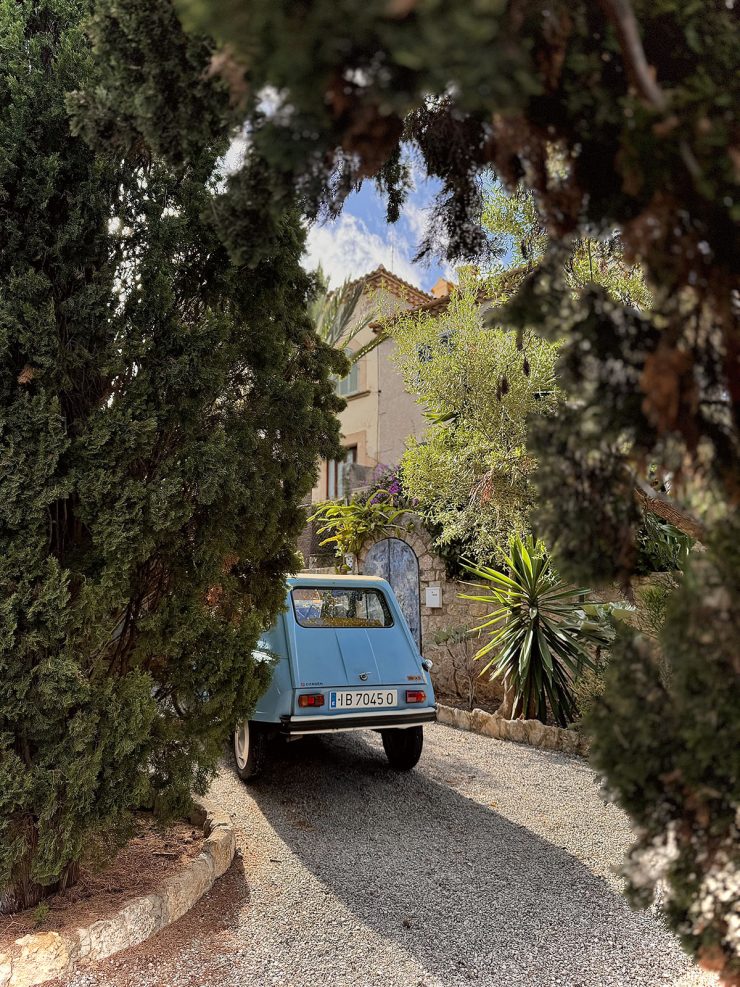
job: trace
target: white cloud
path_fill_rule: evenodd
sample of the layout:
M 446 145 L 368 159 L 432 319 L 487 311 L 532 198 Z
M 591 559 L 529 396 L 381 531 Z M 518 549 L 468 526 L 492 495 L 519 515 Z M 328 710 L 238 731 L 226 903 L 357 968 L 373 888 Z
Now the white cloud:
M 400 221 L 406 220 L 415 244 L 417 248 L 424 235 L 430 218 L 428 208 L 419 205 L 409 200 L 402 209 L 401 217 Z
M 314 270 L 320 263 L 332 286 L 337 287 L 344 279 L 356 278 L 375 269 L 381 264 L 403 279 L 415 284 L 420 283 L 423 272 L 410 261 L 416 244 L 400 234 L 397 228 L 389 227 L 385 237 L 372 233 L 364 221 L 350 212 L 343 212 L 336 220 L 311 226 L 307 238 L 307 249 L 303 259 L 304 267 L 308 270 Z
M 412 261 L 423 239 L 432 216 L 431 205 L 441 182 L 428 176 L 418 151 L 410 147 L 406 149 L 406 160 L 410 167 L 411 185 L 397 224 L 384 225 L 381 220 L 386 208 L 379 195 L 359 202 L 355 213 L 354 195 L 349 197 L 344 210 L 336 220 L 310 226 L 307 237 L 307 248 L 303 260 L 304 267 L 311 271 L 320 264 L 333 287 L 367 273 L 382 265 L 405 280 L 428 290 L 440 275 L 454 281 L 456 276 L 453 266 L 437 257 L 417 264 Z M 364 218 L 365 214 L 370 216 L 370 226 Z
M 215 182 L 215 190 L 220 194 L 226 190 L 228 178 L 238 172 L 245 164 L 250 142 L 247 128 L 243 127 L 239 134 L 233 137 L 227 151 L 216 163 L 213 178 Z

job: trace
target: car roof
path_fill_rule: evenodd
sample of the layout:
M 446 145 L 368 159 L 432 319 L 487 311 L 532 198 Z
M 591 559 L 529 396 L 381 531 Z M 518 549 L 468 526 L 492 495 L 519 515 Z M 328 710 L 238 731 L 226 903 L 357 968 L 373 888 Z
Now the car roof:
M 301 586 L 341 585 L 372 586 L 387 585 L 386 580 L 377 576 L 365 575 L 352 575 L 317 573 L 306 571 L 287 578 L 288 587 Z

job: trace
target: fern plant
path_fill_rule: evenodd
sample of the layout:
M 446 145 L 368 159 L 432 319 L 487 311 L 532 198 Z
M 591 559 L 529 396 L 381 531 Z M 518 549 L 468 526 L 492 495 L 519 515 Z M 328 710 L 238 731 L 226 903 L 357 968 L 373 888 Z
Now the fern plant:
M 488 641 L 476 654 L 476 660 L 491 656 L 481 674 L 489 670 L 493 679 L 500 678 L 514 696 L 513 717 L 520 715 L 546 721 L 548 706 L 557 723 L 563 727 L 575 719 L 578 709 L 572 683 L 583 670 L 595 668 L 588 647 L 608 644 L 612 634 L 611 627 L 599 610 L 589 606 L 590 614 L 581 602 L 586 590 L 568 586 L 559 580 L 544 546 L 530 537 L 526 541 L 517 536 L 512 539 L 510 554 L 504 560 L 508 574 L 488 566 L 465 563 L 465 570 L 483 582 L 483 593 L 463 594 L 463 598 L 491 604 L 493 608 L 476 630 L 490 634 Z

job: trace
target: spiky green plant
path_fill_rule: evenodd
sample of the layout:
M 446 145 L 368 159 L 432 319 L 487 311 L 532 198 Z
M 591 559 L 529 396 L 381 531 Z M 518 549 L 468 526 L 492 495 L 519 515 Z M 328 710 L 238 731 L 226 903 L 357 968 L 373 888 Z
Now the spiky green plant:
M 351 349 L 349 344 L 380 315 L 374 303 L 363 309 L 362 302 L 366 289 L 364 280 L 346 280 L 336 289 L 330 290 L 319 270 L 319 288 L 308 310 L 318 337 L 333 348 L 342 351 L 352 366 L 378 346 L 388 337 L 387 331 L 383 330 L 373 334 L 373 338 L 356 350 Z
M 483 671 L 491 670 L 491 679 L 499 678 L 514 695 L 513 716 L 521 715 L 546 721 L 548 707 L 558 724 L 565 726 L 577 716 L 577 703 L 573 688 L 574 680 L 584 669 L 594 668 L 588 646 L 608 643 L 610 627 L 597 613 L 588 614 L 580 601 L 586 590 L 569 586 L 560 581 L 541 542 L 515 536 L 511 542 L 510 555 L 503 560 L 510 574 L 488 566 L 465 563 L 465 570 L 483 582 L 483 593 L 463 594 L 463 598 L 493 604 L 493 609 L 474 630 L 491 634 L 488 641 L 476 654 L 477 661 L 491 655 Z

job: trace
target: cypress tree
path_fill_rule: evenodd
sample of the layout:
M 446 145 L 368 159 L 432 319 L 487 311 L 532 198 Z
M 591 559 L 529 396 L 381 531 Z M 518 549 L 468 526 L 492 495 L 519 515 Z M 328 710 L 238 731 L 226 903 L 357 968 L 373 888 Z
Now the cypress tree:
M 251 214 L 255 250 L 237 255 L 224 243 L 223 185 L 213 171 L 226 145 L 226 130 L 213 127 L 213 138 L 188 168 L 167 167 L 143 141 L 97 151 L 71 130 L 67 93 L 95 85 L 94 64 L 81 22 L 89 13 L 87 0 L 1 0 L 0 5 L 0 492 L 0 911 L 26 907 L 72 879 L 87 841 L 117 828 L 144 798 L 163 811 L 175 810 L 208 782 L 227 732 L 248 713 L 270 672 L 250 658 L 256 635 L 282 604 L 284 572 L 296 564 L 292 544 L 304 521 L 300 504 L 313 483 L 316 457 L 337 453 L 336 403 L 328 376 L 342 362 L 317 340 L 305 311 L 312 283 L 299 267 L 304 238 L 295 212 L 287 208 L 278 220 L 262 224 L 258 209 Z M 228 101 L 215 82 L 208 91 L 215 121 Z

